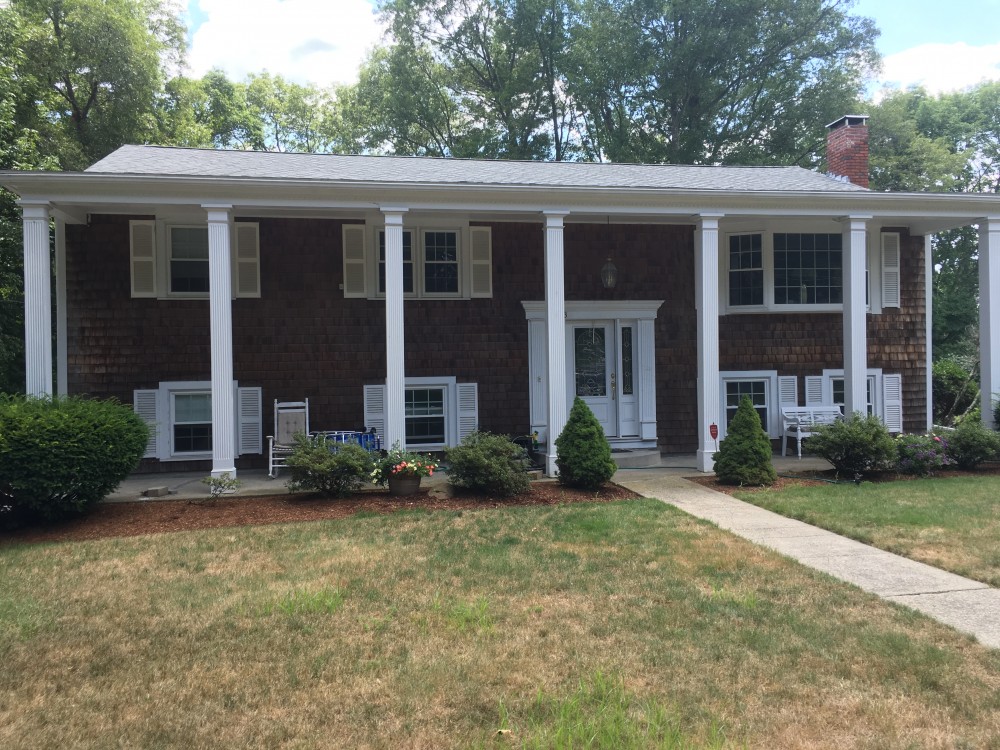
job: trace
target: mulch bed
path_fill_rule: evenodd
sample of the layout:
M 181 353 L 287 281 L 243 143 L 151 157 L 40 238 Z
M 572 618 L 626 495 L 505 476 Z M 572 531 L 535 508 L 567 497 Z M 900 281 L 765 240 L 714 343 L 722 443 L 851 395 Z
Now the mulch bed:
M 598 493 L 569 489 L 552 482 L 534 483 L 526 495 L 505 499 L 455 493 L 452 497 L 439 492 L 423 491 L 409 497 L 394 497 L 385 492 L 367 492 L 344 499 L 329 499 L 313 495 L 286 495 L 219 499 L 148 501 L 98 504 L 82 517 L 51 526 L 29 526 L 10 531 L 0 531 L 0 544 L 74 541 L 225 527 L 244 526 L 346 518 L 362 512 L 386 514 L 401 510 L 470 510 L 495 507 L 565 504 L 583 502 L 607 502 L 640 497 L 635 493 L 615 484 L 608 484 Z

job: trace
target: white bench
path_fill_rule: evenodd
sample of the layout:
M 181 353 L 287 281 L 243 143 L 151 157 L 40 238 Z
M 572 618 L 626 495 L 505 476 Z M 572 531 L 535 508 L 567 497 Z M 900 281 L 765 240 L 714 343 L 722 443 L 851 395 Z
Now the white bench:
M 797 441 L 797 457 L 801 459 L 801 452 L 802 440 L 813 435 L 816 427 L 823 425 L 830 424 L 843 417 L 840 406 L 834 405 L 822 405 L 824 406 L 800 407 L 785 407 L 781 410 L 783 423 L 781 439 L 782 443 L 782 457 L 786 455 L 788 437 L 794 437 Z

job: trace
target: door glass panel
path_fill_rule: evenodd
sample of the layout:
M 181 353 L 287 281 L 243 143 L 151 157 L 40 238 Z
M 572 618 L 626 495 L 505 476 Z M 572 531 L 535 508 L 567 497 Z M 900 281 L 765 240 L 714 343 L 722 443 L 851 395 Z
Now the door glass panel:
M 607 372 L 605 328 L 574 328 L 576 395 L 582 397 L 602 397 L 607 395 Z
M 621 354 L 622 360 L 621 383 L 621 391 L 623 395 L 633 395 L 634 391 L 633 378 L 633 345 L 632 334 L 633 330 L 631 326 L 626 326 L 621 329 Z

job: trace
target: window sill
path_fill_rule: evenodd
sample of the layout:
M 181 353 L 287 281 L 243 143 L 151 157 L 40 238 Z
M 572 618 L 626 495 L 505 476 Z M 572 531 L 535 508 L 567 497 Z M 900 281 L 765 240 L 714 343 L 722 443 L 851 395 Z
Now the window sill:
M 196 453 L 176 453 L 167 458 L 159 459 L 164 462 L 175 461 L 191 461 L 212 460 L 214 455 L 210 452 L 200 452 Z
M 804 305 L 777 305 L 769 307 L 758 306 L 750 307 L 738 307 L 734 306 L 725 308 L 721 314 L 766 314 L 807 313 L 838 313 L 843 312 L 843 304 Z

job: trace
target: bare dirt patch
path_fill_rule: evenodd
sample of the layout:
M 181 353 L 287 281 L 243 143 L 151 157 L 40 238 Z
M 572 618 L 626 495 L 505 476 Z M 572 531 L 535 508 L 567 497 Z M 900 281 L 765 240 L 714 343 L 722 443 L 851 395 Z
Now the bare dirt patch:
M 528 493 L 514 498 L 495 498 L 456 491 L 452 494 L 423 490 L 412 496 L 395 498 L 387 492 L 365 492 L 343 499 L 332 499 L 314 495 L 288 495 L 195 500 L 146 501 L 98 504 L 82 517 L 49 526 L 28 526 L 0 533 L 0 544 L 74 541 L 225 527 L 263 525 L 344 518 L 360 513 L 385 514 L 403 510 L 471 510 L 485 508 L 538 505 L 554 505 L 585 502 L 608 502 L 639 497 L 636 493 L 614 484 L 608 484 L 598 492 L 571 489 L 552 482 L 533 483 Z

